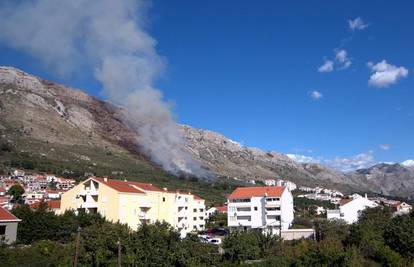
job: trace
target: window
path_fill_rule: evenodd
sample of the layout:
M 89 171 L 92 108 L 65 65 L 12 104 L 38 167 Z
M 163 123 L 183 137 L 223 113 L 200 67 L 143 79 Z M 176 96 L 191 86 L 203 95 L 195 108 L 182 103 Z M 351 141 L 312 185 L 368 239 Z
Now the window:
M 250 199 L 231 199 L 230 202 L 235 203 L 246 202 L 250 202 Z
M 201 208 L 200 211 L 201 212 L 203 212 L 205 210 Z
M 236 219 L 236 217 L 234 216 L 229 216 L 229 221 L 235 221 Z
M 272 220 L 280 221 L 280 216 L 278 215 L 269 215 L 268 214 L 267 219 Z
M 197 217 L 193 217 L 193 220 L 196 221 L 197 219 Z
M 258 209 L 258 207 L 254 207 L 254 210 L 257 211 Z
M 163 197 L 162 201 L 165 202 L 165 197 Z
M 0 228 L 0 235 L 5 235 L 6 231 L 6 226 L 5 225 L 1 225 Z
M 193 209 L 193 212 L 197 212 L 197 209 Z
M 243 211 L 241 212 L 245 211 L 247 212 L 251 211 L 251 208 L 249 207 L 238 207 L 237 210 L 238 212 Z
M 280 209 L 280 207 L 270 207 L 266 208 L 266 211 L 279 211 Z
M 237 220 L 244 220 L 251 221 L 251 216 L 237 216 Z
M 236 207 L 232 206 L 231 206 L 227 209 L 229 209 L 229 212 L 235 212 L 236 211 Z

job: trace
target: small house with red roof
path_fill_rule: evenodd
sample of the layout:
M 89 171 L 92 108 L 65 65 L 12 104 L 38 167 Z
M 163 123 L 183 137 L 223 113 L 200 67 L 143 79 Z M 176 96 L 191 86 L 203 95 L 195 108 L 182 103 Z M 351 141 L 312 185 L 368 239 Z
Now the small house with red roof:
M 1 241 L 4 237 L 5 242 L 9 244 L 14 242 L 16 241 L 17 231 L 18 224 L 21 220 L 16 217 L 11 213 L 7 210 L 3 208 L 0 205 L 0 239 Z
M 280 186 L 266 186 L 262 187 L 237 187 L 228 197 L 227 213 L 228 217 L 228 226 L 231 228 L 236 228 L 241 227 L 247 229 L 262 229 L 273 234 L 277 233 L 281 230 L 287 230 L 291 225 L 294 218 L 293 201 L 293 197 L 291 193 L 286 187 Z

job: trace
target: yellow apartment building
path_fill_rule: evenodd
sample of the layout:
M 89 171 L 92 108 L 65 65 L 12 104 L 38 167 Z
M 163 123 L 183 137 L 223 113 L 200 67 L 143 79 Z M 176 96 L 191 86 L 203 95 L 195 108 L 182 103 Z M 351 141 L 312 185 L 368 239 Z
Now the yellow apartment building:
M 185 193 L 178 191 L 169 191 L 165 188 L 161 189 L 147 183 L 142 183 L 124 180 L 118 180 L 103 178 L 90 177 L 73 188 L 63 194 L 61 200 L 61 212 L 68 210 L 83 211 L 88 212 L 99 213 L 109 221 L 123 223 L 135 230 L 141 225 L 145 223 L 153 223 L 157 221 L 164 221 L 168 223 L 179 232 L 182 237 L 185 237 L 187 233 L 194 231 L 204 230 L 205 226 L 205 201 L 199 197 L 190 193 Z

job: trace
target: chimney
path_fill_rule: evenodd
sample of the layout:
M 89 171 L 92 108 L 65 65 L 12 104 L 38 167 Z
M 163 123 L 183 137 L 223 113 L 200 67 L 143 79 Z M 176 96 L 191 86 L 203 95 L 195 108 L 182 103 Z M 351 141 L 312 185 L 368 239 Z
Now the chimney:
M 104 182 L 107 182 L 108 181 L 107 177 L 104 177 Z
M 127 182 L 127 179 L 125 177 L 124 182 Z
M 367 194 L 366 192 L 365 194 L 365 198 L 368 199 Z
M 163 191 L 167 192 L 167 188 L 165 187 L 164 186 Z

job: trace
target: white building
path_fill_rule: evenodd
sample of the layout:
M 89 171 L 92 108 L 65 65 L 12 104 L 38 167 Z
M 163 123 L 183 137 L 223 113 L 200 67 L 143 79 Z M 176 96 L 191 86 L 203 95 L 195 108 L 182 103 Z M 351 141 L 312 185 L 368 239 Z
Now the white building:
M 293 202 L 293 197 L 291 193 L 286 187 L 272 186 L 266 187 L 239 187 L 228 196 L 228 226 L 231 228 L 243 227 L 245 229 L 262 229 L 265 231 L 271 231 L 271 233 L 278 233 L 280 229 L 285 230 L 290 227 L 294 219 Z
M 395 210 L 395 215 L 399 215 L 406 214 L 410 213 L 412 210 L 412 206 L 404 202 L 402 202 L 402 203 L 398 201 L 399 202 L 392 206 Z
M 353 199 L 343 199 L 340 201 L 340 205 L 339 209 L 335 210 L 327 210 L 327 219 L 340 219 L 345 221 L 346 223 L 351 224 L 357 222 L 358 218 L 362 211 L 368 208 L 373 208 L 378 206 L 378 204 L 372 201 L 365 197 L 361 196 Z
M 268 186 L 276 186 L 276 180 L 272 179 L 265 179 L 264 182 L 265 185 Z
M 297 185 L 294 183 L 290 181 L 286 180 L 277 180 L 276 185 L 279 186 L 287 187 L 289 191 L 293 191 L 293 190 L 297 189 Z

